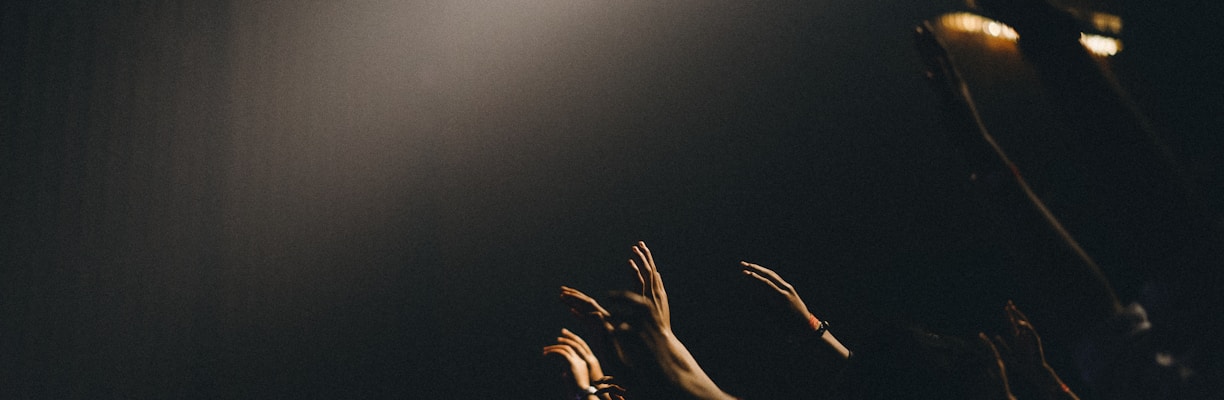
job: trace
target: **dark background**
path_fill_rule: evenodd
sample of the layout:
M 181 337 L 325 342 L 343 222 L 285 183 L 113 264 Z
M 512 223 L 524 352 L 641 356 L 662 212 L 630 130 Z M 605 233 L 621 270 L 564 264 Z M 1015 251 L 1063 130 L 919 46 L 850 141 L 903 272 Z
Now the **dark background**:
M 950 142 L 910 37 L 912 25 L 957 7 L 950 1 L 832 2 L 826 1 L 684 2 L 556 0 L 476 1 L 51 1 L 10 1 L 0 7 L 0 152 L 3 182 L 0 260 L 0 396 L 7 398 L 538 398 L 551 396 L 558 370 L 539 354 L 563 326 L 578 328 L 556 297 L 563 283 L 597 295 L 630 287 L 629 246 L 645 239 L 655 251 L 672 297 L 676 329 L 717 382 L 733 393 L 763 397 L 805 377 L 775 369 L 797 356 L 775 349 L 763 292 L 736 273 L 738 260 L 755 261 L 780 271 L 849 344 L 878 320 L 920 321 L 930 329 L 959 335 L 1000 328 L 1002 301 L 1040 298 L 999 261 L 997 227 L 983 221 L 960 150 Z M 1124 83 L 1166 138 L 1214 211 L 1224 206 L 1224 166 L 1219 155 L 1224 109 L 1218 2 L 1118 1 L 1109 7 L 1125 19 L 1125 50 L 1112 61 Z M 1140 273 L 1112 270 L 1123 297 L 1137 293 Z M 1037 325 L 1054 311 L 1035 308 Z

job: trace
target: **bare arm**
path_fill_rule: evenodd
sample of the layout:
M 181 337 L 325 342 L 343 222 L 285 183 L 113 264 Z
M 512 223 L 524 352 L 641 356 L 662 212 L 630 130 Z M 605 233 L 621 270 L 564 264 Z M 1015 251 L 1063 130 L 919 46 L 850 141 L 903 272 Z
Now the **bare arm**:
M 806 321 L 812 329 L 812 333 L 820 335 L 821 340 L 837 353 L 843 359 L 850 357 L 851 351 L 839 341 L 828 329 L 827 322 L 819 320 L 815 315 L 811 313 L 792 285 L 785 281 L 775 272 L 762 266 L 744 261 L 740 261 L 744 274 L 766 284 L 785 300 L 795 317 Z
M 613 327 L 613 336 L 623 362 L 633 370 L 636 380 L 630 383 L 636 398 L 649 399 L 678 399 L 729 400 L 735 398 L 720 389 L 704 371 L 672 331 L 668 299 L 652 254 L 643 241 L 632 248 L 638 259 L 629 261 L 630 266 L 636 271 L 641 288 L 640 294 L 628 292 L 616 293 L 609 299 L 613 308 L 609 318 Z

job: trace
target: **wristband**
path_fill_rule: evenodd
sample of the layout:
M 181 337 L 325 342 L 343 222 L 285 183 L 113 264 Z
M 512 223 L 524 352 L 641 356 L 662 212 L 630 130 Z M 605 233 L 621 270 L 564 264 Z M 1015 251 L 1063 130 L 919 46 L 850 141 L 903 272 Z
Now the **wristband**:
M 599 390 L 594 386 L 589 386 L 582 390 L 574 396 L 574 400 L 584 400 L 592 396 L 596 396 Z
M 808 319 L 809 324 L 816 333 L 817 337 L 821 337 L 827 332 L 829 324 L 825 321 L 820 320 L 813 315 L 814 314 L 810 314 Z

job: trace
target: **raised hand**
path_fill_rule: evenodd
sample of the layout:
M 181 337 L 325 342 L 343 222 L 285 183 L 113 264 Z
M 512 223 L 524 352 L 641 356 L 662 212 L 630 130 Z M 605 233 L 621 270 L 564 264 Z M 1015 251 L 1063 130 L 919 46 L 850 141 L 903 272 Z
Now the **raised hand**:
M 581 391 L 586 391 L 590 384 L 589 370 L 586 362 L 573 347 L 565 344 L 557 344 L 543 347 L 543 355 L 557 355 L 561 356 L 569 363 L 571 376 L 574 380 L 574 389 Z
M 1045 358 L 1041 339 L 1033 326 L 1028 319 L 1010 300 L 1004 308 L 1011 328 L 1008 337 L 995 336 L 995 343 L 1003 351 L 1003 355 L 1008 364 L 1013 365 L 1015 371 L 1026 379 L 1030 379 L 1044 376 L 1050 368 Z
M 1016 358 L 1017 363 L 1035 367 L 1048 368 L 1049 366 L 1045 358 L 1042 342 L 1040 337 L 1028 318 L 1015 306 L 1013 302 L 1009 301 L 1005 308 L 1010 323 L 1012 327 L 1012 353 Z
M 585 393 L 586 398 L 593 397 L 606 400 L 621 399 L 626 390 L 612 382 L 612 377 L 604 375 L 599 362 L 585 341 L 572 332 L 562 328 L 562 336 L 557 337 L 558 344 L 547 346 L 543 349 L 544 355 L 554 354 L 564 357 L 570 366 L 570 373 L 574 380 L 574 389 L 579 393 Z
M 827 330 L 827 322 L 822 322 L 811 313 L 792 285 L 785 281 L 775 272 L 757 264 L 741 261 L 744 274 L 763 283 L 775 291 L 791 313 L 798 319 L 806 322 L 812 330 L 842 358 L 850 358 L 851 352 Z
M 609 312 L 591 297 L 576 289 L 563 286 L 561 288 L 561 299 L 566 305 L 570 307 L 570 311 L 581 320 L 599 331 L 606 333 L 611 333 L 613 327 L 608 321 Z
M 996 392 L 992 393 L 994 399 L 1011 400 L 1016 400 L 1016 398 L 1010 389 L 1010 385 L 1008 380 L 1007 369 L 1004 360 L 995 344 L 987 337 L 985 333 L 979 333 L 978 337 L 980 342 L 988 349 L 993 357 L 994 362 L 990 364 L 989 370 L 989 374 L 1001 384 Z
M 573 349 L 577 354 L 585 363 L 588 369 L 588 375 L 591 382 L 605 379 L 599 362 L 589 346 L 581 337 L 566 329 L 562 329 L 562 336 L 557 338 L 558 343 L 566 345 Z
M 613 334 L 623 362 L 631 368 L 633 381 L 629 383 L 635 399 L 684 399 L 724 400 L 733 398 L 721 390 L 705 373 L 687 349 L 670 330 L 662 326 L 662 314 L 655 310 L 655 303 L 652 299 L 630 292 L 620 292 L 611 294 L 608 305 L 613 306 L 611 320 L 615 328 Z
M 792 312 L 797 318 L 806 322 L 810 320 L 812 315 L 805 304 L 796 291 L 793 286 L 784 280 L 775 272 L 765 267 L 752 263 L 741 260 L 742 272 L 746 275 L 764 283 L 780 296 L 782 301 L 786 303 L 790 312 Z
M 651 252 L 643 241 L 639 241 L 632 249 L 638 256 L 641 262 L 640 266 L 630 258 L 629 263 L 636 273 L 641 289 L 640 294 L 651 302 L 653 312 L 656 314 L 660 328 L 671 331 L 670 310 L 667 296 L 659 273 Z

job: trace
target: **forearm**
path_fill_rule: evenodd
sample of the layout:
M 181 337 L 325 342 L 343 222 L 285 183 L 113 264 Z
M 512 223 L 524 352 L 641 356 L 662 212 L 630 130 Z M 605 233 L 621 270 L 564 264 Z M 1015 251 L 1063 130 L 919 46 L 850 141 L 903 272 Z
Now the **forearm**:
M 708 400 L 732 400 L 736 398 L 721 390 L 713 380 L 707 375 L 684 345 L 675 337 L 673 333 L 669 332 L 665 334 L 673 350 L 671 363 L 661 362 L 661 364 L 670 364 L 674 367 L 669 375 L 671 379 L 685 395 L 689 396 L 693 399 Z
M 1051 367 L 1045 365 L 1044 371 L 1040 372 L 1034 383 L 1038 387 L 1042 389 L 1046 394 L 1046 398 L 1050 400 L 1079 400 L 1079 398 L 1061 379 Z
M 848 359 L 851 354 L 850 350 L 837 339 L 829 329 L 828 321 L 821 321 L 812 314 L 808 313 L 808 319 L 809 325 L 813 332 L 818 335 L 820 339 L 842 359 Z
M 851 354 L 850 350 L 839 341 L 834 336 L 831 332 L 824 332 L 826 333 L 820 338 L 831 348 L 843 359 L 848 359 Z

